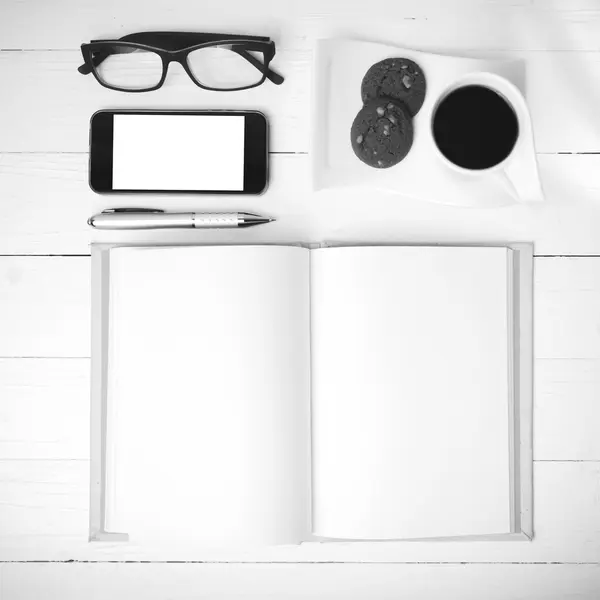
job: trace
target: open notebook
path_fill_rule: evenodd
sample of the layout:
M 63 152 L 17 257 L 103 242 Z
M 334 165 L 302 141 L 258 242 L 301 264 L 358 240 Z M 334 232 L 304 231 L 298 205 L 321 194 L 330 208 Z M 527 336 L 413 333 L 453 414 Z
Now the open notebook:
M 518 251 L 504 247 L 348 247 L 310 249 L 292 246 L 208 246 L 200 247 L 121 247 L 104 250 L 100 275 L 104 314 L 94 337 L 102 339 L 103 358 L 95 357 L 94 386 L 101 386 L 101 431 L 95 439 L 101 455 L 92 509 L 92 539 L 104 539 L 104 532 L 126 533 L 130 540 L 196 540 L 207 545 L 288 544 L 321 537 L 351 539 L 387 539 L 531 535 L 531 489 L 530 382 L 522 367 L 530 362 L 530 289 L 523 303 L 523 288 L 531 285 L 531 253 L 524 263 Z

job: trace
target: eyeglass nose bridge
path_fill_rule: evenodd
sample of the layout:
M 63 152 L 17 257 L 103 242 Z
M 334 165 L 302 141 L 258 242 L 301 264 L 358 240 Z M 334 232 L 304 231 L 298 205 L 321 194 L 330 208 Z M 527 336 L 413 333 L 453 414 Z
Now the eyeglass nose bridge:
M 182 63 L 182 55 L 181 51 L 165 51 L 162 57 L 166 67 L 172 62 L 177 62 Z
M 180 65 L 184 72 L 188 72 L 186 61 L 185 52 L 178 50 L 174 51 L 167 51 L 163 53 L 161 57 L 163 62 L 163 79 L 166 79 L 171 63 L 176 63 Z

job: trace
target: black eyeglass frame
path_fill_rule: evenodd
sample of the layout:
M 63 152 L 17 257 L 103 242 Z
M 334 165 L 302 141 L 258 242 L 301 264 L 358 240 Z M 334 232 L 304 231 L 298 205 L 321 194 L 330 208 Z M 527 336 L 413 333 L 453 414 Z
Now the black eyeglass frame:
M 112 90 L 137 93 L 157 90 L 165 83 L 170 62 L 180 63 L 192 81 L 200 88 L 213 91 L 238 91 L 261 86 L 267 78 L 276 85 L 283 83 L 284 78 L 269 67 L 276 53 L 274 42 L 267 37 L 183 32 L 142 32 L 144 33 L 131 34 L 119 39 L 95 40 L 80 46 L 84 62 L 77 70 L 84 75 L 92 73 L 100 85 Z M 196 78 L 188 64 L 187 58 L 190 53 L 199 49 L 225 45 L 229 43 L 235 44 L 235 52 L 260 71 L 261 77 L 257 82 L 250 85 L 233 88 L 217 88 L 205 85 Z M 105 50 L 117 44 L 124 48 L 145 50 L 157 54 L 162 60 L 162 76 L 156 85 L 144 88 L 132 89 L 107 84 L 98 73 L 96 67 L 113 53 Z M 250 53 L 252 51 L 262 52 L 264 58 L 264 63 Z M 104 48 L 106 54 L 99 59 L 93 56 L 93 52 L 101 52 Z

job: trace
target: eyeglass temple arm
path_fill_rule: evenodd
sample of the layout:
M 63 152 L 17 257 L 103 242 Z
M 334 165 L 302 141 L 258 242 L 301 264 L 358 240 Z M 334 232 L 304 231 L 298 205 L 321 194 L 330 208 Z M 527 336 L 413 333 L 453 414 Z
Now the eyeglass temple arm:
M 262 71 L 264 69 L 264 65 L 262 62 L 247 51 L 243 49 L 232 48 L 232 50 L 249 62 L 253 66 Z M 277 85 L 281 85 L 284 81 L 284 77 L 279 74 L 270 67 L 268 67 L 266 71 L 266 77 L 273 83 Z
M 118 54 L 134 52 L 137 48 L 122 46 L 116 51 L 112 51 L 104 50 L 100 52 L 92 59 L 93 67 L 96 67 L 112 54 Z M 244 49 L 230 48 L 235 52 L 249 62 L 253 66 L 259 70 L 263 71 L 264 65 L 262 62 Z M 281 85 L 285 78 L 268 66 L 266 73 L 266 77 L 273 83 L 277 85 Z M 78 68 L 79 73 L 86 75 L 92 72 L 92 66 L 85 63 Z

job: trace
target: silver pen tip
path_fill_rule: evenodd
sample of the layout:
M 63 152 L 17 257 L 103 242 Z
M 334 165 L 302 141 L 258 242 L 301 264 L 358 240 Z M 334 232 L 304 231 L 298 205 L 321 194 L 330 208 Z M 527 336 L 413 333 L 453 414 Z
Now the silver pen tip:
M 250 227 L 271 222 L 275 219 L 267 217 L 264 217 L 250 213 L 244 213 L 242 221 L 238 223 L 238 227 Z

